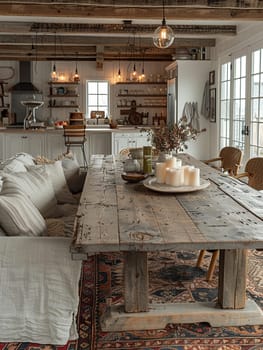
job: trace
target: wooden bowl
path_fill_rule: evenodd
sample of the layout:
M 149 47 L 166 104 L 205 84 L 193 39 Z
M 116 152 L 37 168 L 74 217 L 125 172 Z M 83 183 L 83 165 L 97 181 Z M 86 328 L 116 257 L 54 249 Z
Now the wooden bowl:
M 125 172 L 121 174 L 123 180 L 128 181 L 126 182 L 131 182 L 135 183 L 143 180 L 147 178 L 148 174 L 145 174 L 133 172 Z

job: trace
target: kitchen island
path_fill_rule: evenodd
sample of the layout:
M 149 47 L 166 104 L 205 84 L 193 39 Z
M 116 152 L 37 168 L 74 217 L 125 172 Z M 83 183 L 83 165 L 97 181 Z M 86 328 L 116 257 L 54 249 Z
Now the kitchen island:
M 64 144 L 63 128 L 51 128 L 46 128 L 34 129 L 12 128 L 0 128 L 0 161 L 4 160 L 11 157 L 18 152 L 24 152 L 32 154 L 34 156 L 42 155 L 50 159 L 54 159 L 60 155 L 66 152 L 66 148 Z M 130 126 L 122 126 L 113 130 L 107 125 L 99 125 L 97 126 L 87 126 L 86 131 L 87 142 L 86 143 L 86 152 L 89 161 L 92 154 L 102 154 L 106 155 L 113 154 L 118 154 L 121 149 L 126 148 L 130 148 L 141 147 L 149 144 L 148 136 L 146 131 L 141 131 L 142 127 Z M 83 161 L 81 154 L 76 148 L 74 150 L 81 165 Z

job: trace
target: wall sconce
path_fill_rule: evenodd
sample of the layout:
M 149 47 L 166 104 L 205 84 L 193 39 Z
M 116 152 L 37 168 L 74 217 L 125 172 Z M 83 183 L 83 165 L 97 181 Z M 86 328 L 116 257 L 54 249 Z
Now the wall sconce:
M 158 27 L 155 31 L 153 35 L 153 41 L 154 45 L 158 48 L 167 48 L 172 45 L 172 44 L 174 40 L 174 34 L 172 29 L 166 24 L 165 13 L 164 0 L 163 1 L 163 16 L 162 25 Z

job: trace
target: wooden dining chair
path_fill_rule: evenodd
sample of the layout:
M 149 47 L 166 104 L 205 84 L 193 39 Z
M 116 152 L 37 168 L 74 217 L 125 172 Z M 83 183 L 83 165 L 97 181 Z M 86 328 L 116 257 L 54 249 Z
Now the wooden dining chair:
M 203 163 L 210 165 L 211 163 L 220 162 L 220 166 L 213 165 L 213 167 L 217 168 L 219 170 L 227 171 L 229 175 L 237 175 L 239 169 L 241 164 L 242 156 L 242 152 L 240 149 L 233 147 L 228 146 L 221 149 L 218 157 L 203 161 L 205 162 Z
M 257 190 L 263 190 L 263 157 L 258 157 L 248 160 L 245 167 L 245 171 L 246 172 L 235 175 L 234 177 L 239 179 L 245 177 L 249 178 L 248 179 L 248 185 Z M 208 250 L 208 252 L 212 253 L 212 257 L 207 274 L 206 280 L 209 281 L 212 279 L 217 259 L 219 254 L 219 250 Z M 200 267 L 205 253 L 205 250 L 201 250 L 199 254 L 199 255 L 196 267 Z
M 74 147 L 78 147 L 80 148 L 82 152 L 83 158 L 84 169 L 88 169 L 88 164 L 85 151 L 86 136 L 85 125 L 67 125 L 65 126 L 64 127 L 64 139 L 65 145 L 67 148 L 67 153 L 69 153 L 71 148 Z
M 219 167 L 213 166 L 219 170 L 227 171 L 230 176 L 234 176 L 237 175 L 239 169 L 241 164 L 242 156 L 242 151 L 237 148 L 231 146 L 222 148 L 219 154 L 219 157 L 204 161 L 208 166 L 210 163 L 219 162 L 221 163 Z M 211 261 L 207 273 L 206 280 L 209 281 L 212 279 L 216 264 L 218 258 L 219 252 L 218 250 L 207 250 L 207 252 L 212 253 Z M 201 266 L 203 258 L 206 252 L 205 250 L 201 250 L 199 254 L 196 266 L 199 267 Z
M 263 157 L 254 157 L 256 158 L 251 158 L 246 164 L 244 173 L 237 174 L 235 177 L 239 179 L 245 177 L 249 178 L 248 179 L 248 185 L 257 190 L 263 190 Z
M 245 168 L 245 172 L 237 175 L 236 178 L 240 179 L 244 177 L 248 177 L 248 185 L 252 187 L 257 190 L 262 191 L 263 189 L 263 157 L 254 157 L 256 158 L 251 158 L 246 164 Z M 258 249 L 256 250 L 262 251 L 263 249 Z

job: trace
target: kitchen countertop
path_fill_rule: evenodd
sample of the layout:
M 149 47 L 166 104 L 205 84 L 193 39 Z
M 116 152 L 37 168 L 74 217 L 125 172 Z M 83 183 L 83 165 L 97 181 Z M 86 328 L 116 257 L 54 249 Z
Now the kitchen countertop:
M 139 132 L 143 129 L 148 129 L 152 127 L 148 126 L 119 126 L 116 128 L 111 129 L 109 126 L 105 125 L 106 126 L 87 126 L 86 131 L 89 132 L 103 132 L 101 133 L 108 132 L 112 133 L 127 132 Z M 12 128 L 4 127 L 0 127 L 0 132 L 7 133 L 48 133 L 59 132 L 63 132 L 63 128 L 59 128 L 51 127 L 35 129 L 26 129 L 19 127 L 10 127 Z

